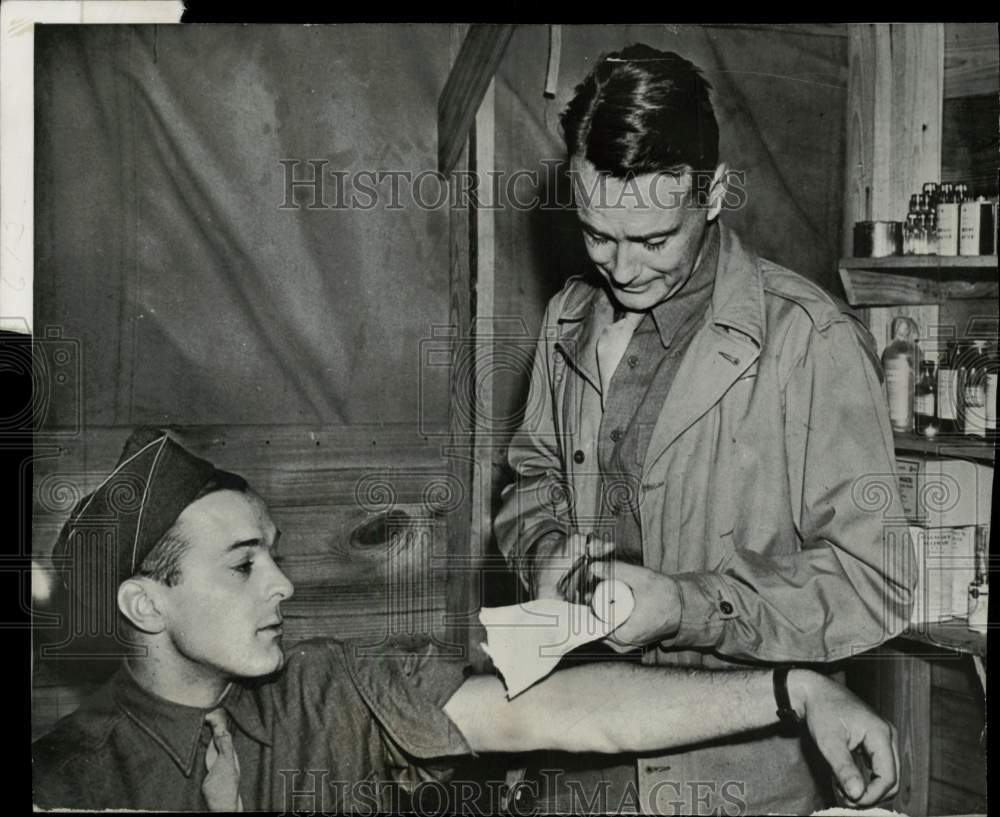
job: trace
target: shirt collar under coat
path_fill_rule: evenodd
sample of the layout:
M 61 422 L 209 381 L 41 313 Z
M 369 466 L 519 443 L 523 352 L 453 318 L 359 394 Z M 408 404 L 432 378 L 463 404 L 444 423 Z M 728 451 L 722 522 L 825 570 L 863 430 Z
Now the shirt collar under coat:
M 709 322 L 724 329 L 733 330 L 745 336 L 758 347 L 762 346 L 765 326 L 764 294 L 761 273 L 755 256 L 745 248 L 735 232 L 718 221 L 719 243 L 718 265 L 710 305 Z M 601 328 L 610 321 L 609 315 L 613 314 L 613 305 L 604 287 L 593 287 L 586 295 L 574 303 L 566 303 L 557 321 L 564 325 L 557 342 L 571 364 L 598 388 L 600 381 L 589 361 L 596 358 L 595 346 Z
M 113 694 L 118 705 L 133 722 L 159 744 L 186 776 L 191 776 L 206 714 L 220 705 L 224 707 L 237 728 L 259 743 L 271 746 L 271 741 L 262 721 L 253 693 L 238 682 L 231 684 L 219 704 L 209 708 L 187 706 L 167 700 L 141 687 L 124 663 L 113 678 Z

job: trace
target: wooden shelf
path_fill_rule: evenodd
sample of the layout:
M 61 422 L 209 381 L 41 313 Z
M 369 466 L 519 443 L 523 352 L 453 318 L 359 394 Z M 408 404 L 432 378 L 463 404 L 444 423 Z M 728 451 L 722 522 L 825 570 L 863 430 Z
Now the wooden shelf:
M 978 441 L 967 437 L 940 435 L 932 439 L 917 435 L 896 433 L 894 437 L 896 451 L 900 453 L 919 453 L 939 457 L 969 459 L 992 464 L 995 460 L 996 443 L 991 441 Z
M 998 255 L 976 256 L 960 256 L 912 255 L 910 256 L 890 256 L 878 258 L 842 258 L 839 262 L 840 268 L 849 269 L 921 271 L 932 270 L 970 270 L 997 269 Z
M 965 620 L 956 619 L 951 621 L 923 624 L 909 627 L 899 638 L 908 642 L 915 642 L 951 652 L 956 652 L 973 655 L 986 656 L 987 636 L 981 633 L 970 631 Z
M 853 306 L 886 306 L 941 303 L 949 300 L 966 299 L 997 298 L 1000 293 L 998 282 L 998 256 L 893 256 L 881 258 L 842 258 L 839 263 L 839 272 L 848 302 Z

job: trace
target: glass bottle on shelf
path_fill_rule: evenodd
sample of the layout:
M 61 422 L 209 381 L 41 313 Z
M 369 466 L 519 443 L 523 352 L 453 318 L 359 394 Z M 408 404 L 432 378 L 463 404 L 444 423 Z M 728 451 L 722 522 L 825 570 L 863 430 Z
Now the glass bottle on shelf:
M 914 230 L 912 238 L 913 255 L 926 255 L 928 250 L 926 229 L 927 217 L 925 213 L 922 212 L 917 214 L 914 223 Z
M 936 222 L 937 254 L 944 256 L 958 256 L 959 228 L 959 205 L 956 192 L 953 185 L 945 183 L 941 186 L 936 209 Z
M 968 608 L 968 630 L 985 634 L 988 630 L 988 610 L 989 588 L 988 584 L 989 568 L 989 525 L 978 525 L 975 530 L 974 559 L 974 577 L 969 587 Z
M 992 440 L 997 440 L 997 417 L 996 419 L 998 369 L 1000 369 L 1000 354 L 997 343 L 993 342 L 987 345 L 986 366 L 985 401 L 985 415 L 986 437 Z
M 935 210 L 930 208 L 927 213 L 925 220 L 924 237 L 925 254 L 932 255 L 937 255 L 939 244 Z
M 955 359 L 957 352 L 957 342 L 952 340 L 947 342 L 944 353 L 940 359 L 937 374 L 937 422 L 939 433 L 944 434 L 953 434 L 956 430 L 956 397 L 955 388 L 956 384 Z
M 986 436 L 985 398 L 986 384 L 986 342 L 982 340 L 974 340 L 967 345 L 958 369 L 959 386 L 961 398 L 959 405 L 959 415 L 961 423 L 961 432 L 966 435 L 982 439 Z
M 918 213 L 910 212 L 907 216 L 903 228 L 903 255 L 915 255 L 914 250 L 916 238 Z
M 914 426 L 916 433 L 932 438 L 937 435 L 938 431 L 936 395 L 937 391 L 937 382 L 936 363 L 932 360 L 923 360 L 920 365 L 920 377 L 917 383 L 914 404 Z
M 890 422 L 894 432 L 912 432 L 914 425 L 914 397 L 919 355 L 916 345 L 917 329 L 915 322 L 910 318 L 903 316 L 894 318 L 892 324 L 892 340 L 885 348 L 882 358 Z

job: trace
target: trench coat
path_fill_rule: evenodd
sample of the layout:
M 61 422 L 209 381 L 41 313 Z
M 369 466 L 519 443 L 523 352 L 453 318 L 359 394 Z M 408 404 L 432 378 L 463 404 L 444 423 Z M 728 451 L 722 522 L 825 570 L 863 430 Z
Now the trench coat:
M 908 623 L 917 571 L 896 482 L 893 439 L 881 383 L 881 371 L 870 333 L 848 308 L 802 276 L 752 254 L 731 230 L 720 224 L 720 257 L 708 315 L 687 349 L 655 425 L 637 486 L 644 566 L 672 576 L 682 599 L 681 625 L 673 637 L 644 649 L 643 663 L 733 670 L 756 663 L 831 663 L 872 648 L 901 632 Z M 590 531 L 599 514 L 601 482 L 596 466 L 601 394 L 596 368 L 596 341 L 612 307 L 605 290 L 575 277 L 549 302 L 536 348 L 526 412 L 507 454 L 516 479 L 504 491 L 494 528 L 500 550 L 526 583 L 522 557 L 548 531 Z M 637 761 L 641 810 L 650 813 L 807 813 L 822 805 L 800 738 L 774 731 Z M 697 793 L 692 780 L 707 783 Z

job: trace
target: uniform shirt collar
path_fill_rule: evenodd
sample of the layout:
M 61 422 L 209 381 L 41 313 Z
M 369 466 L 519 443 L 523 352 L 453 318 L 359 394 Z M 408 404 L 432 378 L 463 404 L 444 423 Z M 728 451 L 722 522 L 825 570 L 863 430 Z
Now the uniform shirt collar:
M 701 256 L 692 275 L 677 294 L 654 307 L 650 313 L 663 347 L 668 348 L 679 330 L 690 316 L 702 309 L 711 299 L 718 266 L 720 241 L 718 221 L 713 221 L 708 226 Z
M 206 714 L 216 707 L 192 707 L 167 700 L 143 688 L 123 663 L 114 677 L 113 694 L 119 706 L 132 721 L 162 748 L 187 777 L 193 769 Z M 219 701 L 238 728 L 259 743 L 270 745 L 270 740 L 262 722 L 254 695 L 238 683 L 232 683 Z

